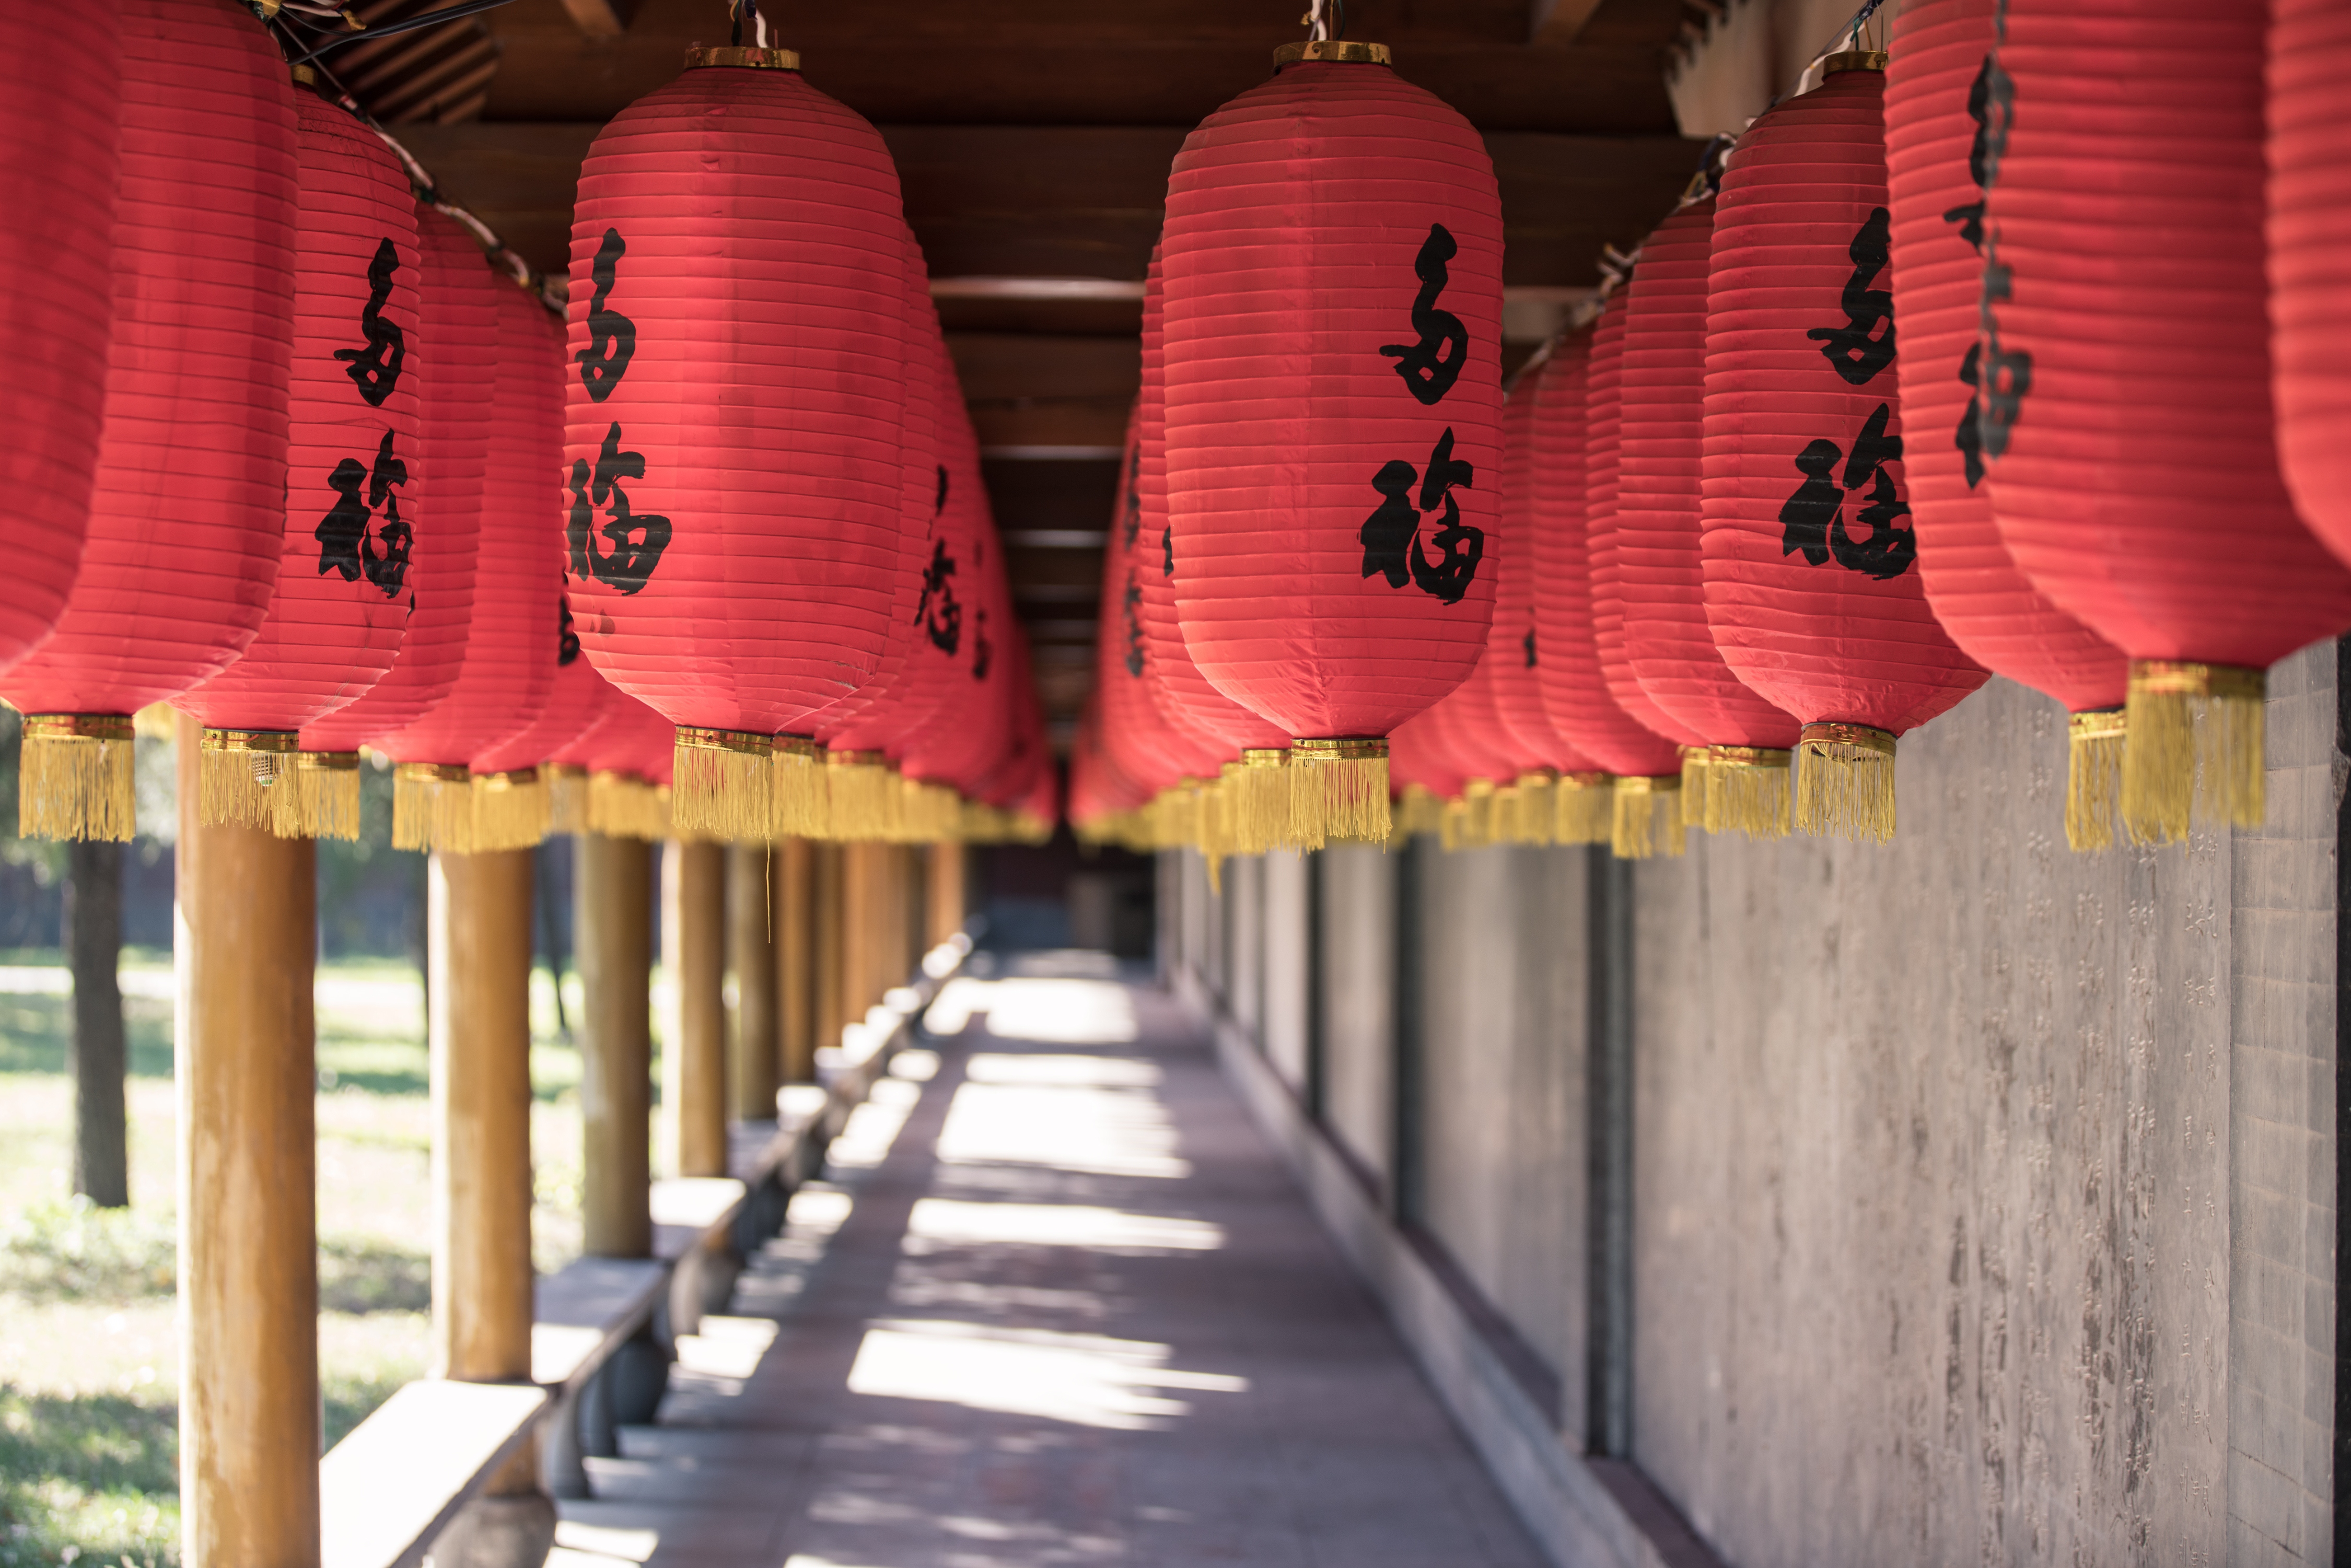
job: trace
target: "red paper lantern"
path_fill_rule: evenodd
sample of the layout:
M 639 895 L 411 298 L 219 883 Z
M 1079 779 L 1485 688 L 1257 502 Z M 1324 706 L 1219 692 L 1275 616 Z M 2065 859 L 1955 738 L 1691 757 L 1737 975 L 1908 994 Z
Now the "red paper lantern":
M 1106 538 L 1096 641 L 1095 679 L 1103 742 L 1115 767 L 1154 798 L 1181 781 L 1183 744 L 1160 716 L 1144 679 L 1149 658 L 1141 613 L 1143 570 L 1149 564 L 1144 555 L 1140 491 L 1140 405 L 1129 421 Z
M 2351 181 L 2346 181 L 2345 153 L 2351 151 L 2351 98 L 2343 89 L 2351 63 L 2351 13 L 2335 0 L 2273 0 L 2268 54 L 2269 186 L 2267 230 L 2278 447 L 2283 472 L 2302 517 L 2339 559 L 2351 562 Z
M 358 749 L 366 742 L 413 725 L 448 695 L 463 665 L 471 620 L 491 427 L 502 415 L 494 400 L 500 301 L 513 288 L 492 267 L 471 233 L 438 211 L 421 206 L 416 211 L 419 257 L 416 291 L 421 351 L 409 365 L 418 400 L 417 462 L 412 465 L 412 488 L 422 475 L 431 475 L 431 507 L 414 518 L 416 542 L 408 577 L 412 612 L 393 664 L 375 686 L 356 701 L 302 727 L 301 752 L 329 776 L 357 779 Z
M 1909 439 L 1905 451 L 1922 586 L 1940 624 L 1960 649 L 1985 667 L 2058 698 L 2071 713 L 2066 828 L 2074 849 L 2111 843 L 2113 798 L 2119 781 L 2127 663 L 2119 651 L 2034 590 L 2001 538 L 1976 436 L 1985 138 L 1996 0 L 1915 0 L 1896 19 L 1885 88 L 1895 303 L 1902 349 L 1896 363 Z
M 236 663 L 174 700 L 204 727 L 199 810 L 201 821 L 268 827 L 283 837 L 358 836 L 357 768 L 298 768 L 297 731 L 371 689 L 392 664 L 407 625 L 415 591 L 410 574 L 417 522 L 427 510 L 428 478 L 418 440 L 418 362 L 431 353 L 419 340 L 417 225 L 407 174 L 380 138 L 303 82 L 298 94 L 298 204 L 291 281 L 295 314 L 286 483 L 276 587 L 264 625 Z
M 1537 667 L 1539 653 L 1535 612 L 1537 527 L 1533 440 L 1540 365 L 1523 370 L 1506 401 L 1500 508 L 1492 570 L 1495 581 L 1495 616 L 1481 669 L 1490 671 L 1497 719 L 1523 768 L 1552 776 L 1593 770 L 1593 764 L 1559 734 L 1542 706 Z
M 1716 200 L 1706 194 L 1686 204 L 1646 239 L 1624 295 L 1617 492 L 1605 570 L 1594 570 L 1604 656 L 1612 584 L 1629 673 L 1671 737 L 1685 743 L 1685 816 L 1710 831 L 1740 831 L 1760 839 L 1786 837 L 1791 822 L 1790 765 L 1801 726 L 1733 674 L 1714 640 L 1705 608 L 1700 519 L 1708 307 Z
M 1702 509 L 1706 613 L 1727 664 L 1761 695 L 1803 722 L 1795 824 L 1805 831 L 1889 839 L 1895 824 L 1893 752 L 1896 737 L 1953 706 L 1986 678 L 1937 625 L 1919 583 L 1902 466 L 1903 435 L 1896 381 L 1883 123 L 1883 56 L 1858 52 L 1831 57 L 1823 87 L 1776 107 L 1752 125 L 1727 162 L 1715 219 L 1708 313 Z
M 229 664 L 253 639 L 270 603 L 283 537 L 292 302 L 289 291 L 255 284 L 290 274 L 296 210 L 295 106 L 285 64 L 256 21 L 214 0 L 128 0 L 106 12 L 121 64 L 120 183 L 111 263 L 113 324 L 105 376 L 105 410 L 79 571 L 49 639 L 0 678 L 0 694 L 26 716 L 19 781 L 20 831 L 29 836 L 129 840 L 133 831 L 131 714 L 180 693 Z M 61 76 L 75 68 L 45 47 L 30 56 Z
M 0 579 L 0 672 L 46 638 L 63 609 L 78 568 L 99 449 L 112 305 L 110 288 L 120 163 L 120 69 L 113 16 L 102 7 L 18 5 L 0 14 L 0 204 L 17 218 L 0 232 L 0 332 L 11 348 L 11 367 L 0 407 L 10 437 L 0 455 L 0 485 L 11 500 L 4 531 L 11 570 Z
M 1569 788 L 1588 781 L 1562 779 L 1559 800 L 1558 833 L 1562 841 L 1584 841 L 1604 829 L 1619 853 L 1636 858 L 1656 852 L 1681 852 L 1680 749 L 1629 715 L 1612 695 L 1603 668 L 1594 624 L 1590 554 L 1588 462 L 1592 333 L 1578 331 L 1561 340 L 1538 371 L 1531 431 L 1538 690 L 1546 714 L 1562 738 L 1611 776 L 1606 813 L 1595 810 L 1600 789 Z
M 1393 74 L 1381 46 L 1322 41 L 1283 49 L 1273 79 L 1223 106 L 1188 137 L 1171 171 L 1164 239 L 1166 470 L 1179 620 L 1195 661 L 1217 689 L 1278 725 L 1313 769 L 1295 791 L 1301 839 L 1388 836 L 1384 736 L 1465 678 L 1483 650 L 1491 617 L 1491 576 L 1479 570 L 1499 507 L 1501 226 L 1499 198 L 1483 141 L 1460 114 Z
M 476 812 L 471 766 L 536 723 L 550 698 L 560 643 L 559 599 L 547 591 L 560 572 L 559 538 L 547 524 L 562 436 L 565 364 L 557 330 L 537 297 L 517 287 L 500 289 L 496 301 L 496 420 L 492 425 L 483 483 L 470 630 L 459 674 L 446 695 L 413 724 L 376 742 L 396 763 L 394 845 L 465 852 L 530 842 L 545 827 L 544 810 L 525 801 L 489 815 Z M 513 779 L 485 787 L 501 794 Z
M 808 735 L 810 718 L 872 678 L 886 643 L 901 515 L 900 433 L 906 355 L 904 225 L 896 172 L 879 135 L 862 118 L 808 85 L 786 49 L 710 48 L 690 51 L 684 74 L 618 114 L 597 137 L 581 172 L 572 237 L 570 342 L 579 368 L 569 402 L 569 549 L 574 612 L 587 652 L 608 679 L 662 710 L 682 730 L 677 823 L 685 832 L 755 838 L 771 831 L 776 790 L 811 782 L 809 769 L 772 770 L 773 737 Z
M 914 689 L 906 720 L 889 746 L 905 778 L 948 789 L 956 786 L 939 771 L 942 748 L 970 716 L 972 674 L 981 654 L 986 585 L 982 565 L 994 535 L 976 434 L 944 338 L 934 338 L 931 349 L 933 406 L 939 456 L 935 526 L 929 536 L 916 609 L 921 638 L 914 646 Z
M 588 737 L 578 764 L 588 768 L 588 831 L 607 836 L 658 841 L 673 834 L 668 789 L 674 774 L 674 727 L 662 713 L 615 687 L 609 699 L 610 712 Z
M 575 834 L 589 831 L 587 759 L 600 729 L 612 718 L 620 695 L 594 669 L 579 649 L 567 608 L 563 610 L 555 682 L 549 704 L 533 732 L 557 729 L 566 716 L 576 719 L 568 732 L 550 739 L 539 767 L 546 782 L 549 808 L 549 832 Z

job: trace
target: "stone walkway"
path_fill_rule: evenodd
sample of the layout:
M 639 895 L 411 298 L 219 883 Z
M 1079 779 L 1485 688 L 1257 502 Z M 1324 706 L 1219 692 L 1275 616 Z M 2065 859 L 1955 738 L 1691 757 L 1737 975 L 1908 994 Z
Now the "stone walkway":
M 932 1010 L 940 1050 L 905 1053 L 836 1145 L 830 1178 L 795 1195 L 787 1228 L 742 1277 L 732 1311 L 682 1343 L 658 1426 L 624 1429 L 622 1458 L 590 1461 L 597 1499 L 564 1504 L 555 1568 L 1033 1568 L 1096 1563 L 1153 1568 L 1539 1568 L 1541 1560 L 1221 1078 L 1196 1023 L 1162 992 L 1119 982 L 1105 961 L 1075 955 L 1012 962 L 998 978 L 957 978 Z

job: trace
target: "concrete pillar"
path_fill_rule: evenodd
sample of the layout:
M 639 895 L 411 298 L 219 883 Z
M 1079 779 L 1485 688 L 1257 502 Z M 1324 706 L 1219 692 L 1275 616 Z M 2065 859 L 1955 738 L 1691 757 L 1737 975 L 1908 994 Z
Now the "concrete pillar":
M 924 946 L 926 950 L 949 939 L 963 929 L 967 912 L 967 848 L 960 842 L 946 841 L 931 844 L 926 851 L 925 910 L 925 925 Z
M 840 1048 L 842 1027 L 850 1020 L 844 911 L 844 844 L 818 843 L 810 845 L 812 861 L 810 917 L 813 1009 L 812 1062 L 815 1051 Z
M 774 862 L 767 843 L 732 845 L 727 854 L 726 993 L 729 1002 L 727 1110 L 731 1120 L 773 1120 L 776 1115 L 780 1050 L 777 988 L 777 956 L 771 909 Z
M 649 1195 L 651 888 L 653 845 L 643 841 L 590 833 L 577 839 L 575 942 L 584 996 L 580 1030 L 582 1068 L 584 1252 L 596 1257 L 642 1257 L 650 1255 L 652 1237 Z
M 183 715 L 177 721 L 179 826 L 175 944 L 178 975 L 176 1082 L 179 1114 L 180 1453 L 183 1560 L 191 1568 L 315 1568 L 320 1559 L 318 1466 L 320 1438 L 317 1340 L 313 974 L 316 907 L 314 843 L 252 828 L 199 823 L 198 726 Z
M 675 996 L 667 1022 L 663 1061 L 664 1113 L 675 1174 L 686 1177 L 726 1175 L 726 1109 L 725 1098 L 726 1009 L 724 993 L 727 851 L 721 843 L 671 841 L 665 848 L 662 868 L 664 964 Z
M 778 842 L 771 867 L 772 929 L 775 942 L 780 1081 L 787 1083 L 812 1082 L 816 998 L 812 920 L 813 846 L 807 840 L 792 839 Z

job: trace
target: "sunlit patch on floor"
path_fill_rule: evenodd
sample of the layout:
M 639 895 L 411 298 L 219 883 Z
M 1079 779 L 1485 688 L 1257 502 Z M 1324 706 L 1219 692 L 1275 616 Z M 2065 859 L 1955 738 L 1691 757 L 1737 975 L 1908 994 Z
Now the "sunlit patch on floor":
M 944 1402 L 974 1409 L 1060 1420 L 1080 1426 L 1126 1430 L 1150 1429 L 1189 1412 L 1189 1403 L 1160 1394 L 1160 1390 L 1246 1393 L 1249 1382 L 1241 1377 L 1167 1368 L 1170 1347 L 1161 1343 L 1035 1330 L 1010 1330 L 959 1322 L 883 1320 L 867 1330 L 849 1375 L 849 1389 L 856 1395 Z
M 1078 1044 L 1118 1044 L 1137 1040 L 1139 1027 L 1129 991 L 1116 983 L 1092 979 L 1025 977 L 987 981 L 966 977 L 950 981 L 932 1005 L 925 1021 L 931 1033 L 945 1036 L 963 1032 L 975 1014 L 987 1014 L 988 1032 L 998 1039 Z
M 1192 1173 L 1189 1162 L 1176 1155 L 1176 1132 L 1150 1080 L 1119 1078 L 1129 1068 L 1156 1073 L 1152 1063 L 1084 1057 L 1021 1057 L 980 1052 L 968 1063 L 967 1082 L 956 1089 L 936 1145 L 938 1157 L 946 1163 L 1031 1165 L 1080 1173 L 1179 1179 Z
M 970 1202 L 944 1198 L 923 1198 L 913 1207 L 907 1232 L 909 1241 L 956 1246 L 1021 1245 L 1079 1247 L 1125 1253 L 1175 1250 L 1214 1250 L 1225 1245 L 1223 1228 L 1208 1222 L 1081 1205 Z M 910 1246 L 905 1250 L 918 1255 L 924 1249 Z

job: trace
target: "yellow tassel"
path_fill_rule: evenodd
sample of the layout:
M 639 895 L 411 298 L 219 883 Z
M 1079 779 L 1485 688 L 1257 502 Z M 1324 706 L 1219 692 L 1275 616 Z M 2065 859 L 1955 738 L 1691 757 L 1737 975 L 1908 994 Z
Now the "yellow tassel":
M 474 852 L 470 775 L 464 766 L 411 762 L 395 766 L 393 844 L 396 849 L 465 853 Z
M 1738 746 L 1717 746 L 1707 748 L 1699 773 L 1705 781 L 1702 796 L 1705 830 L 1710 833 L 1738 832 L 1761 841 L 1788 838 L 1792 826 L 1791 773 L 1792 753 L 1782 749 Z M 1684 773 L 1686 792 L 1693 771 L 1690 759 L 1686 757 Z M 1686 796 L 1683 810 L 1687 817 L 1698 802 Z
M 549 833 L 551 816 L 549 787 L 537 768 L 473 776 L 471 785 L 475 852 L 529 848 L 540 842 Z
M 2137 842 L 2164 843 L 2187 838 L 2191 822 L 2258 828 L 2265 821 L 2264 737 L 2265 673 L 2230 666 L 2164 661 L 2134 661 L 2129 674 L 2121 783 L 2121 811 L 2126 829 Z
M 1515 799 L 1510 841 L 1530 845 L 1547 845 L 1554 841 L 1556 808 L 1555 800 L 1558 778 L 1554 771 L 1543 768 L 1520 774 L 1512 789 Z
M 778 735 L 773 742 L 770 779 L 770 818 L 774 836 L 822 840 L 830 837 L 829 789 L 824 765 L 825 749 L 810 737 Z
M 1407 784 L 1391 809 L 1391 835 L 1385 845 L 1391 849 L 1402 849 L 1413 836 L 1421 834 L 1442 835 L 1446 803 L 1422 784 Z
M 1387 740 L 1383 738 L 1299 738 L 1289 751 L 1292 827 L 1291 845 L 1316 850 L 1330 841 L 1386 843 L 1395 830 L 1391 815 Z
M 1702 746 L 1681 746 L 1679 749 L 1683 794 L 1682 808 L 1686 827 L 1697 827 L 1708 831 L 1716 831 L 1707 803 L 1708 747 Z
M 1652 778 L 1632 777 L 1617 779 L 1613 792 L 1612 852 L 1617 858 L 1634 860 L 1662 856 L 1677 857 L 1685 852 L 1685 821 L 1680 775 L 1677 774 Z
M 1287 752 L 1280 748 L 1244 748 L 1238 770 L 1229 776 L 1232 830 L 1235 853 L 1255 856 L 1273 848 L 1290 847 L 1298 842 L 1293 817 L 1292 779 L 1287 768 Z
M 2064 823 L 2069 848 L 2079 853 L 2112 848 L 2117 822 L 2126 743 L 2126 712 L 2122 708 L 2086 710 L 2068 716 L 2068 780 Z
M 756 733 L 681 726 L 677 727 L 674 756 L 674 808 L 680 831 L 697 837 L 726 841 L 758 841 L 771 834 L 774 737 Z
M 1798 748 L 1801 758 L 1797 781 L 1796 826 L 1807 834 L 1890 841 L 1896 829 L 1895 736 L 1874 727 L 1841 723 L 1813 723 L 1802 727 Z
M 287 792 L 297 810 L 297 831 L 279 836 L 323 838 L 355 841 L 360 837 L 361 789 L 360 756 L 356 752 L 297 752 L 292 758 L 293 770 L 290 776 L 281 775 L 277 789 Z
M 1583 845 L 1612 842 L 1614 834 L 1615 779 L 1605 772 L 1577 772 L 1562 775 L 1554 787 L 1553 841 L 1564 845 Z
M 1204 855 L 1216 862 L 1233 853 L 1233 795 L 1238 787 L 1234 782 L 1241 766 L 1238 759 L 1222 764 L 1217 778 L 1203 781 L 1196 814 L 1196 844 Z
M 177 711 L 167 702 L 156 702 L 141 708 L 131 716 L 134 737 L 138 738 L 169 741 L 175 740 Z
M 1458 802 L 1461 809 L 1457 830 L 1458 841 L 1447 844 L 1447 849 L 1471 849 L 1487 847 L 1495 841 L 1494 824 L 1494 800 L 1497 790 L 1494 780 L 1481 778 L 1467 779 Z M 1453 813 L 1448 810 L 1448 828 L 1455 827 Z
M 19 835 L 29 838 L 129 841 L 135 836 L 134 726 L 131 716 L 89 715 L 25 715 L 18 777 Z
M 587 769 L 581 767 L 548 765 L 540 769 L 548 783 L 549 811 L 549 832 L 576 835 L 589 831 L 590 779 Z
M 611 771 L 599 771 L 589 779 L 588 831 L 606 836 L 653 841 L 670 836 L 669 812 L 655 786 L 635 776 Z
M 826 815 L 828 836 L 841 842 L 886 839 L 891 824 L 889 808 L 890 778 L 884 754 L 879 751 L 826 751 L 823 770 L 827 798 Z
M 298 837 L 298 787 L 278 788 L 280 779 L 291 779 L 298 743 L 295 732 L 204 727 L 201 732 L 199 764 L 199 821 L 204 825 L 237 825 L 275 831 L 282 837 Z

